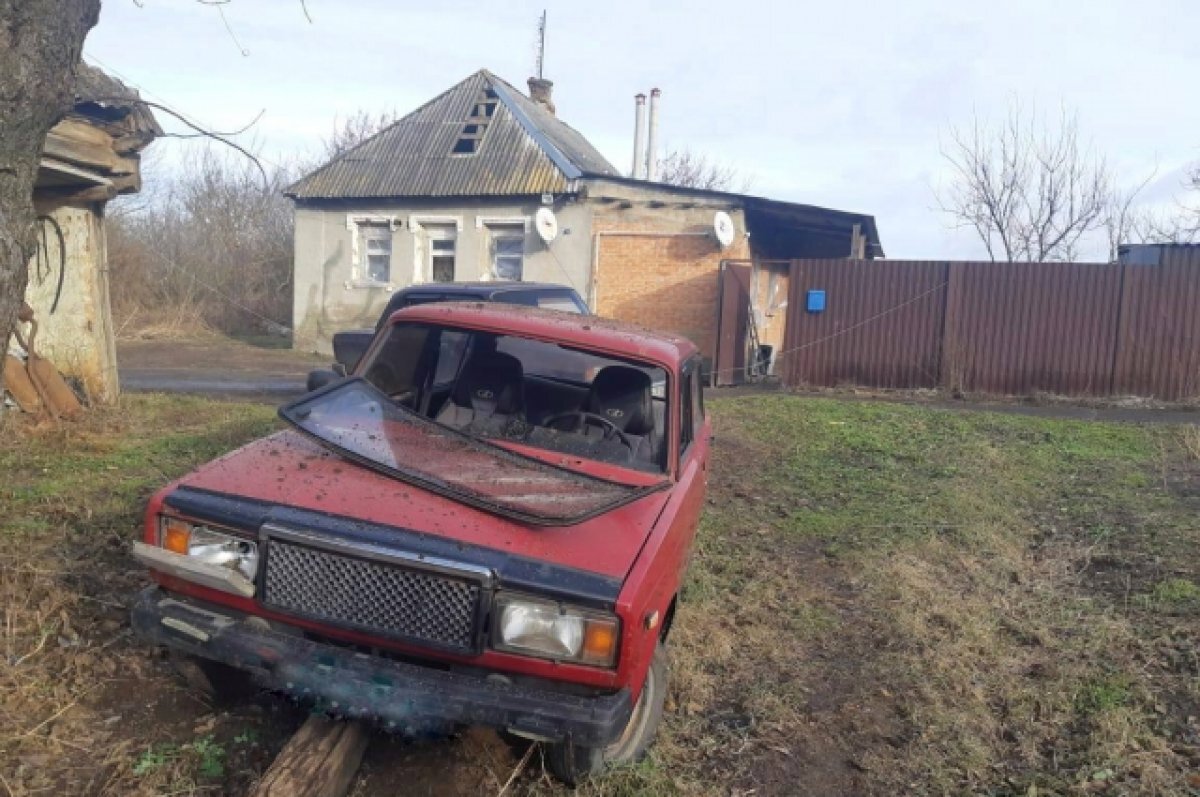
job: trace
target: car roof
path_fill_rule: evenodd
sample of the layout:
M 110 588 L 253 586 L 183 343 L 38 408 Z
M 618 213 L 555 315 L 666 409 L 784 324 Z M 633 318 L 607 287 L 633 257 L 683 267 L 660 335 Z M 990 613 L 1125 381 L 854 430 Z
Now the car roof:
M 393 314 L 391 320 L 415 321 L 455 326 L 460 325 L 500 332 L 509 332 L 559 341 L 584 349 L 597 348 L 638 359 L 648 359 L 676 369 L 698 352 L 696 345 L 684 337 L 617 320 L 524 306 L 477 302 L 440 302 L 406 307 Z
M 547 283 L 525 282 L 467 281 L 461 282 L 448 282 L 426 283 L 407 287 L 397 292 L 398 294 L 419 293 L 438 293 L 450 295 L 461 294 L 465 296 L 482 295 L 510 291 L 568 291 L 575 293 L 573 288 L 566 285 Z

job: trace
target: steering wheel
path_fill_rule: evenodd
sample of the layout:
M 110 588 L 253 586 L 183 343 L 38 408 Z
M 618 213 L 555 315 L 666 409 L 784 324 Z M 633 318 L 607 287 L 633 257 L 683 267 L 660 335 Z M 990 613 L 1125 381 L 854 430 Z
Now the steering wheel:
M 608 419 L 598 414 L 580 410 L 573 410 L 555 414 L 542 421 L 541 425 L 547 427 L 553 427 L 556 422 L 570 418 L 576 419 L 576 423 L 569 429 L 563 429 L 559 431 L 577 431 L 587 426 L 595 426 L 603 430 L 603 440 L 607 441 L 616 436 L 632 453 L 636 447 L 626 434 Z

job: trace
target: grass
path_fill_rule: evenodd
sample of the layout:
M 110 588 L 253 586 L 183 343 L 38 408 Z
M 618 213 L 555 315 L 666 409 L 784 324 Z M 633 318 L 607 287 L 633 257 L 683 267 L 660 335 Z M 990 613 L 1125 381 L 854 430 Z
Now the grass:
M 646 761 L 580 787 L 578 795 L 794 794 L 1196 794 L 1200 751 L 1200 523 L 1200 464 L 1194 428 L 1077 422 L 777 395 L 709 401 L 716 430 L 709 496 L 671 639 L 672 682 L 661 735 Z M 9 424 L 1 471 L 0 594 L 7 608 L 0 693 L 0 776 L 18 793 L 237 793 L 270 758 L 277 720 L 220 715 L 173 690 L 143 650 L 123 636 L 126 601 L 145 578 L 126 556 L 146 497 L 164 481 L 275 426 L 270 407 L 135 396 L 79 425 L 33 430 Z M 459 794 L 479 791 L 464 778 L 463 745 L 447 745 L 447 771 Z M 514 793 L 564 794 L 532 763 Z M 489 747 L 500 784 L 516 764 Z M 130 703 L 130 689 L 152 697 Z
M 128 556 L 128 545 L 139 533 L 141 511 L 152 491 L 197 465 L 277 426 L 271 407 L 137 395 L 74 424 L 31 426 L 15 416 L 0 419 L 6 443 L 0 450 L 0 515 L 6 519 L 0 530 L 0 600 L 5 605 L 0 652 L 7 666 L 0 670 L 0 777 L 9 793 L 117 794 L 212 793 L 217 786 L 246 782 L 246 773 L 230 771 L 225 745 L 210 734 L 196 734 L 193 727 L 209 710 L 186 696 L 147 659 L 147 651 L 129 638 L 127 604 L 147 578 Z
M 1098 772 L 1105 788 L 1125 793 L 1183 794 L 1197 785 L 1187 779 L 1196 758 L 1200 689 L 1192 646 L 1198 631 L 1200 466 L 1194 453 L 1194 429 L 1051 420 L 983 413 L 957 413 L 893 405 L 775 396 L 711 401 L 718 437 L 711 495 L 677 622 L 675 703 L 657 754 L 681 793 L 785 792 L 893 794 L 1071 794 L 1092 789 Z

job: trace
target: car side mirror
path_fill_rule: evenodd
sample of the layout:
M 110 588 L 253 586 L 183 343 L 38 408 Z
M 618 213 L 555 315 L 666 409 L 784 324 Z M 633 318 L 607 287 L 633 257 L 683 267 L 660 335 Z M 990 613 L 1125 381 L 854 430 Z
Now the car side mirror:
M 321 388 L 346 378 L 346 373 L 344 367 L 338 366 L 328 369 L 316 369 L 309 372 L 306 383 L 306 389 L 310 392 Z
M 336 362 L 331 367 L 333 372 L 340 377 L 345 378 L 347 375 L 347 369 L 345 365 L 339 362 Z

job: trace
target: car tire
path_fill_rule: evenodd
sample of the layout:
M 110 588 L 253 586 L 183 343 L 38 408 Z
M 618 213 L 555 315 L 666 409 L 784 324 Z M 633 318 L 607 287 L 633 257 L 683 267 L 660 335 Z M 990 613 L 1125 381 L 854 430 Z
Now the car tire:
M 257 694 L 258 690 L 249 674 L 223 663 L 181 653 L 171 652 L 169 658 L 172 669 L 189 689 L 209 700 L 221 704 L 230 704 L 243 701 Z
M 616 741 L 606 747 L 589 747 L 568 741 L 545 745 L 545 764 L 552 774 L 572 788 L 590 777 L 612 767 L 635 763 L 641 759 L 654 739 L 662 718 L 668 686 L 669 664 L 666 648 L 660 640 L 656 647 L 644 686 L 625 729 Z

